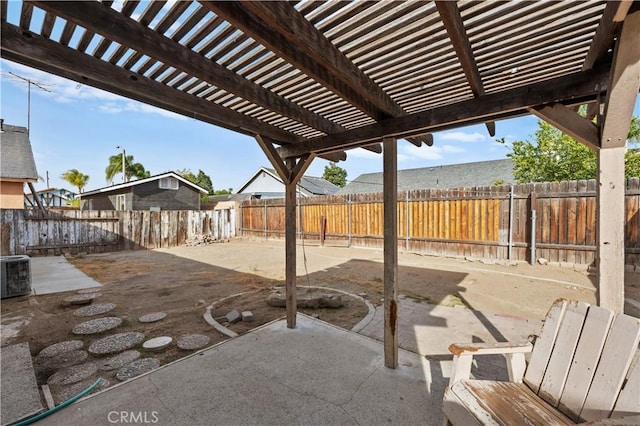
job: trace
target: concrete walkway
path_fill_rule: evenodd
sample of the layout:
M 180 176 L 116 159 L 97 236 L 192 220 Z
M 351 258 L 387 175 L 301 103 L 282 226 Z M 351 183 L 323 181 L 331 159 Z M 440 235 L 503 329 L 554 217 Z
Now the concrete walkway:
M 101 287 L 101 284 L 96 281 L 82 272 L 66 260 L 65 256 L 51 256 L 49 257 L 31 257 L 31 266 L 32 292 L 35 295 L 39 295 L 62 292 L 85 289 L 86 288 Z
M 448 372 L 415 354 L 400 350 L 400 368 L 393 370 L 384 367 L 382 343 L 299 314 L 296 330 L 287 329 L 285 320 L 273 322 L 246 334 L 168 365 L 138 378 L 110 388 L 76 403 L 38 423 L 44 425 L 109 425 L 115 422 L 131 423 L 131 416 L 159 425 L 193 425 L 264 424 L 293 425 L 407 424 L 439 425 L 443 421 L 440 406 Z

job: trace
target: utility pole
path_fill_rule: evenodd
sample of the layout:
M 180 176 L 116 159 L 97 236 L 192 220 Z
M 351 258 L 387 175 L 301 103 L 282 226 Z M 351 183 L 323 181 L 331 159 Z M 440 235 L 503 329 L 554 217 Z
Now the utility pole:
M 115 148 L 123 150 L 122 151 L 122 178 L 124 184 L 126 181 L 126 156 L 125 149 L 122 147 L 118 146 Z

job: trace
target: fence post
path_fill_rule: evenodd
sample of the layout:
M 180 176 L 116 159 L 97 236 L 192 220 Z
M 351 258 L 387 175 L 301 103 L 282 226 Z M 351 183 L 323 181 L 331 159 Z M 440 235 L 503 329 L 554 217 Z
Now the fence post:
M 410 228 L 409 223 L 410 218 L 409 209 L 409 190 L 405 191 L 406 197 L 406 211 L 405 220 L 406 224 L 405 237 L 405 251 L 409 253 L 409 232 Z
M 530 263 L 532 266 L 535 265 L 536 257 L 536 207 L 537 197 L 534 191 L 531 195 L 531 256 Z
M 509 215 L 509 219 L 508 242 L 508 259 L 512 261 L 513 234 L 513 218 L 514 196 L 514 187 L 512 183 L 510 186 Z
M 352 239 L 352 205 L 351 196 L 349 195 L 347 196 L 348 212 L 348 247 L 352 246 L 351 245 Z
M 267 218 L 268 210 L 267 205 L 267 201 L 265 198 L 264 203 L 264 232 L 265 240 L 269 239 L 268 238 L 267 229 Z

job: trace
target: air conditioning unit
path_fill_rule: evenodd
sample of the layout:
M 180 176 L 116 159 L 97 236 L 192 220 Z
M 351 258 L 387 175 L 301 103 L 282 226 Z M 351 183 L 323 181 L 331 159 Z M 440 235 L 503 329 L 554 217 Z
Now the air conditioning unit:
M 18 255 L 14 256 L 4 256 L 0 257 L 1 269 L 1 299 L 18 296 L 31 294 L 31 284 L 30 257 L 23 255 Z

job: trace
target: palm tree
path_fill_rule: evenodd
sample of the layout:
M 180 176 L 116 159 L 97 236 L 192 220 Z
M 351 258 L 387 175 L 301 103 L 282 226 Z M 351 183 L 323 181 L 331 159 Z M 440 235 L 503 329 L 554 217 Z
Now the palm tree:
M 82 173 L 76 169 L 70 169 L 63 173 L 60 177 L 78 189 L 78 193 L 81 194 L 83 189 L 86 185 L 89 179 L 89 176 Z
M 128 154 L 125 158 L 125 181 L 128 182 L 133 178 L 142 179 L 150 176 L 150 172 L 146 170 L 141 163 L 134 163 L 134 157 Z M 106 179 L 108 183 L 112 183 L 115 176 L 122 173 L 122 155 L 118 154 L 109 157 L 109 164 L 105 170 Z

